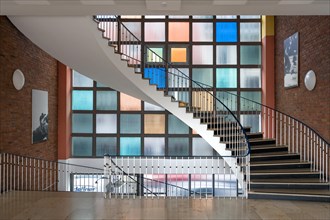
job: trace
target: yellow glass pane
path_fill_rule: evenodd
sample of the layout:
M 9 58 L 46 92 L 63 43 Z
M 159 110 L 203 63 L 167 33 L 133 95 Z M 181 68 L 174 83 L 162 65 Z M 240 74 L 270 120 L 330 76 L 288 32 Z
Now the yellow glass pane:
M 214 99 L 212 95 L 213 93 L 213 92 L 195 91 L 196 92 L 192 92 L 192 101 L 193 107 L 197 107 L 198 108 L 202 111 L 213 111 L 213 103 Z
M 171 62 L 187 62 L 187 52 L 186 48 L 171 48 Z
M 188 42 L 189 40 L 189 22 L 169 22 L 169 41 L 179 41 Z
M 144 133 L 147 134 L 164 134 L 165 132 L 165 115 L 163 114 L 145 114 L 144 117 Z
M 140 111 L 141 109 L 141 100 L 135 98 L 131 96 L 127 95 L 123 93 L 120 93 L 120 110 L 125 111 Z

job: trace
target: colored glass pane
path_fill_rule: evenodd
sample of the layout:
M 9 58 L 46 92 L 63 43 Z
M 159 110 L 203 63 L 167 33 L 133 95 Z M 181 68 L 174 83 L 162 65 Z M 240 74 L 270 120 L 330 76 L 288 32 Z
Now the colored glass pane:
M 145 114 L 144 117 L 144 133 L 147 134 L 164 134 L 165 132 L 165 115 L 163 114 Z
M 220 45 L 216 47 L 216 64 L 225 65 L 236 65 L 237 63 L 237 47 L 233 45 Z
M 163 22 L 145 22 L 144 40 L 147 42 L 161 42 L 165 41 L 165 23 Z
M 127 95 L 123 93 L 120 93 L 120 110 L 125 111 L 140 111 L 141 109 L 141 100 L 135 98 L 131 96 Z
M 188 134 L 189 132 L 189 127 L 183 122 L 175 116 L 173 115 L 168 115 L 168 133 L 171 134 Z
M 165 73 L 165 68 L 145 68 L 144 71 L 144 77 L 150 79 L 150 84 L 154 84 L 157 85 L 157 88 L 165 88 Z
M 169 22 L 169 41 L 188 42 L 189 40 L 189 22 Z
M 117 115 L 115 114 L 96 114 L 96 133 L 116 133 L 117 131 Z
M 231 92 L 216 92 L 216 97 L 224 104 L 222 104 L 219 102 L 216 103 L 217 109 L 217 110 L 224 111 L 228 111 L 227 108 L 232 111 L 236 111 L 237 109 L 237 92 L 233 91 L 229 91 Z M 224 106 L 224 105 L 227 107 L 226 109 Z
M 189 156 L 189 139 L 187 138 L 168 138 L 168 156 Z
M 171 88 L 187 88 L 189 85 L 189 79 L 188 81 L 189 73 L 189 69 L 187 68 L 170 68 L 168 72 L 169 72 L 168 77 L 168 87 Z
M 261 38 L 260 23 L 255 23 L 250 22 L 246 23 L 240 23 L 240 41 L 243 42 L 260 42 Z
M 85 76 L 74 70 L 73 71 L 73 87 L 93 87 L 93 80 Z
M 197 138 L 197 137 L 192 139 L 192 152 L 193 156 L 213 156 L 213 150 L 212 146 L 207 143 L 203 138 Z
M 147 102 L 144 102 L 144 110 L 147 111 L 164 111 L 165 109 L 159 106 L 151 104 Z
M 148 137 L 144 138 L 144 155 L 147 156 L 164 156 L 165 154 L 165 138 L 159 137 Z
M 240 57 L 241 65 L 261 65 L 261 46 L 243 45 L 245 46 L 240 46 Z
M 213 46 L 211 45 L 193 45 L 193 64 L 207 64 L 212 65 L 213 63 Z
M 97 137 L 96 140 L 96 156 L 98 156 L 102 157 L 106 154 L 112 155 L 116 155 L 117 149 L 117 138 L 115 137 Z
M 133 134 L 131 133 L 137 134 L 141 133 L 141 115 L 139 114 L 121 114 L 120 117 L 120 133 L 125 134 Z
M 92 114 L 78 114 L 74 113 L 73 115 L 72 113 L 72 133 L 92 133 L 93 131 L 93 118 Z
M 121 40 L 125 41 L 129 41 L 129 40 L 133 39 L 133 38 L 132 34 L 139 39 L 141 39 L 141 22 L 123 22 L 123 25 L 121 30 L 122 32 L 121 36 Z M 132 33 L 129 33 L 130 31 Z M 129 29 L 129 32 L 128 31 Z
M 120 140 L 120 156 L 140 156 L 141 154 L 141 138 L 139 137 L 121 137 Z
M 213 23 L 204 23 L 206 22 L 200 23 L 194 22 L 193 25 L 193 41 L 196 42 L 212 42 L 213 40 Z
M 237 23 L 235 22 L 217 22 L 216 25 L 216 42 L 237 42 Z
M 72 137 L 72 156 L 81 157 L 91 157 L 92 155 L 92 137 Z
M 241 88 L 261 88 L 261 69 L 259 68 L 241 68 L 240 71 L 240 84 Z
M 183 63 L 187 62 L 187 49 L 185 48 L 171 48 L 171 62 L 178 62 Z
M 213 69 L 211 68 L 193 68 L 192 71 L 192 79 L 199 84 L 193 83 L 192 82 L 192 87 L 198 88 L 202 87 L 204 88 L 208 88 L 213 86 Z
M 96 109 L 99 110 L 117 110 L 117 92 L 115 91 L 97 91 Z
M 147 51 L 147 62 L 154 62 L 152 63 L 157 62 L 155 63 L 163 62 L 163 48 L 161 47 L 151 47 L 146 49 Z
M 72 93 L 72 110 L 93 110 L 93 91 L 87 91 L 77 90 L 73 90 Z
M 236 88 L 237 86 L 237 69 L 235 68 L 217 68 L 216 71 L 216 87 L 219 88 Z

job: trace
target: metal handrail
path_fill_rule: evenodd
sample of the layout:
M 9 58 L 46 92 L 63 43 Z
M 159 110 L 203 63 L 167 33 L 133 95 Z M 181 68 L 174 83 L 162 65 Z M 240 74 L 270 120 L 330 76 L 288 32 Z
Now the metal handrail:
M 239 127 L 245 139 L 247 146 L 247 151 L 245 154 L 241 155 L 234 155 L 228 157 L 245 157 L 250 154 L 250 145 L 245 131 L 242 125 L 233 112 L 220 100 L 210 92 L 203 87 L 201 83 L 194 80 L 178 69 L 174 67 L 170 67 L 177 71 L 184 76 L 191 82 L 195 84 L 210 96 L 217 102 L 219 102 L 230 114 L 235 120 Z M 97 22 L 108 21 L 114 22 L 118 22 L 121 26 L 125 28 L 125 32 L 126 31 L 137 41 L 135 42 L 141 43 L 141 39 L 140 41 L 121 21 L 118 16 L 114 16 L 116 20 L 111 21 L 108 16 L 106 19 L 99 16 L 94 16 L 93 19 Z M 151 49 L 147 46 L 146 47 L 149 51 L 153 53 L 153 57 L 154 56 L 168 67 L 168 70 L 171 65 L 171 64 L 161 57 Z M 117 38 L 118 43 L 118 47 L 119 49 L 121 45 L 120 45 L 119 41 L 121 41 L 121 36 L 119 36 L 120 32 L 121 31 L 118 31 L 118 40 Z M 167 70 L 166 73 L 173 74 Z M 108 41 L 112 42 L 114 41 L 110 40 Z M 125 56 L 127 55 L 123 54 L 121 55 Z M 128 41 L 124 41 L 122 42 L 126 42 Z M 145 53 L 142 55 L 146 55 Z

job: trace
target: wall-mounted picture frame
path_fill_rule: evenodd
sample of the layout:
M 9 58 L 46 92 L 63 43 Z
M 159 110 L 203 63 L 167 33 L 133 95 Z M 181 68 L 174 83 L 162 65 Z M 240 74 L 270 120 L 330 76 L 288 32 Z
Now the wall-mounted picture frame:
M 32 144 L 38 143 L 44 141 L 48 140 L 48 93 L 47 91 L 37 90 L 33 89 L 32 92 Z
M 298 85 L 298 80 L 299 78 L 298 73 L 299 61 L 299 37 L 298 32 L 297 32 L 292 35 L 286 39 L 284 41 L 284 87 L 287 88 L 297 87 Z

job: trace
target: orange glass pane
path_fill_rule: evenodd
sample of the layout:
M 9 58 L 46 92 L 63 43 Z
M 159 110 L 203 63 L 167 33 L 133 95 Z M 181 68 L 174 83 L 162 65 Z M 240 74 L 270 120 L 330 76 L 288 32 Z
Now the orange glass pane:
M 169 41 L 179 41 L 188 42 L 189 40 L 189 23 L 187 22 L 169 22 Z
M 187 62 L 187 52 L 186 48 L 171 48 L 171 62 Z
M 125 111 L 140 111 L 141 109 L 141 100 L 135 98 L 131 96 L 127 95 L 123 93 L 120 93 L 120 110 Z
M 147 134 L 164 134 L 165 132 L 165 115 L 163 114 L 145 114 L 144 117 L 144 133 Z

